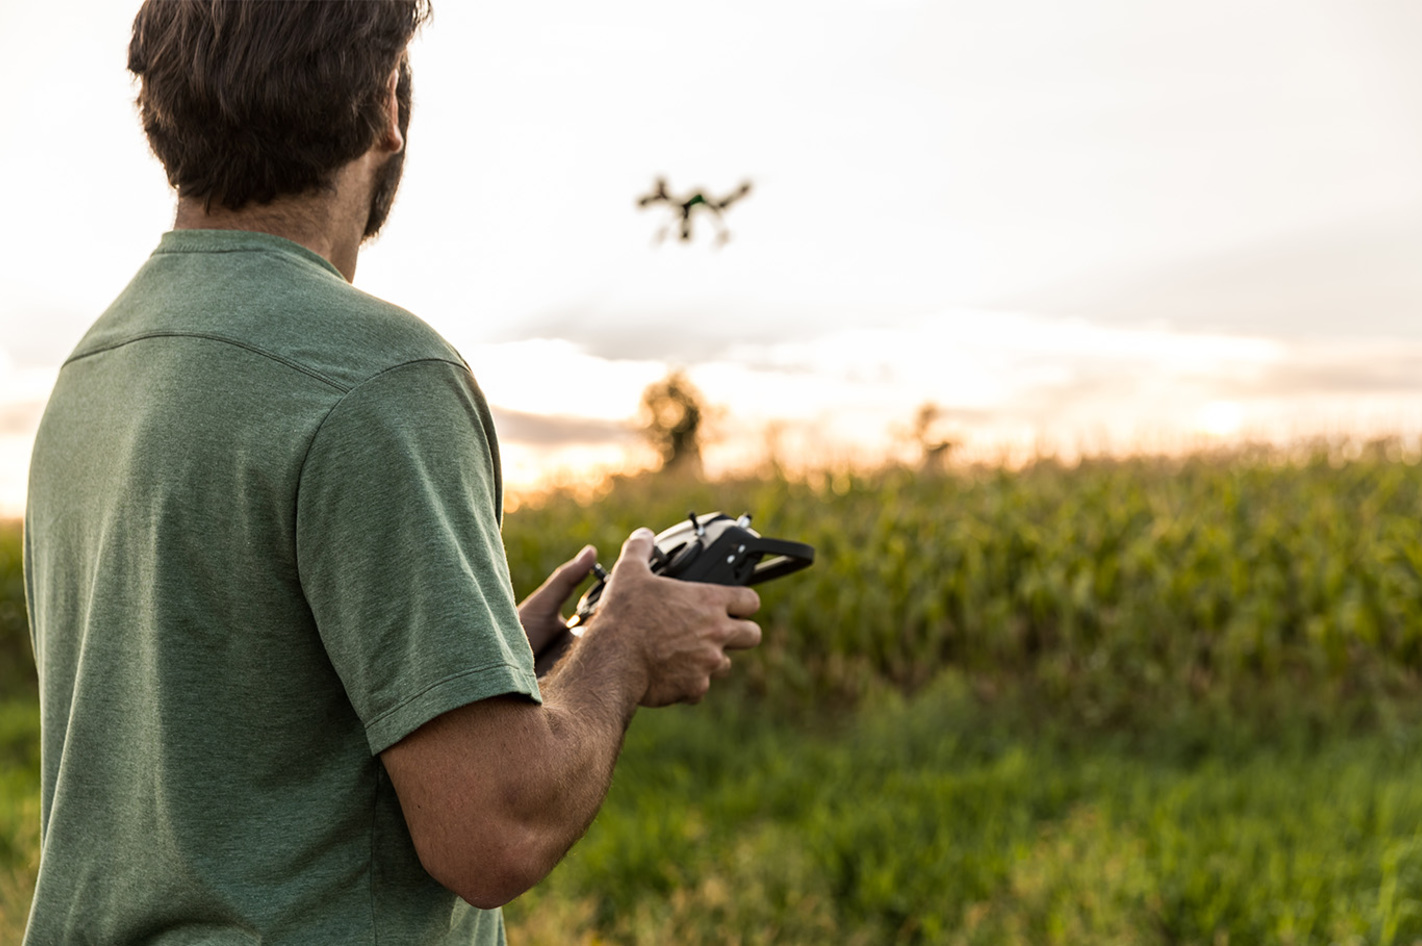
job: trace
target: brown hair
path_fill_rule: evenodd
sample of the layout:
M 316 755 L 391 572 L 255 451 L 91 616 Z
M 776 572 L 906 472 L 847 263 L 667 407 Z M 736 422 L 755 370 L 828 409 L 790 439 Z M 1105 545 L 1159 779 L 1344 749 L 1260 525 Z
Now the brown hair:
M 142 80 L 137 102 L 147 139 L 180 197 L 197 198 L 232 209 L 329 187 L 335 171 L 374 146 L 386 121 L 386 84 L 393 69 L 401 68 L 397 92 L 401 133 L 407 130 L 411 91 L 405 48 L 430 13 L 429 0 L 340 0 L 145 0 L 134 21 L 127 68 Z

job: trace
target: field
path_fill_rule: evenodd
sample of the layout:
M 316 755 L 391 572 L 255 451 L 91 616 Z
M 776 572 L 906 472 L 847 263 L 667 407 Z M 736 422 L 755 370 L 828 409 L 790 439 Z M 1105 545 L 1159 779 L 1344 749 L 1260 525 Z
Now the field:
M 1279 745 L 1213 746 L 1196 737 L 1150 750 L 1060 733 L 1034 734 L 993 719 L 952 676 L 911 700 L 862 709 L 853 723 L 828 736 L 734 712 L 646 714 L 637 721 L 612 796 L 593 830 L 548 882 L 508 908 L 514 942 L 741 943 L 1406 943 L 1422 935 L 1417 895 L 1422 886 L 1422 763 L 1411 740 L 1383 737 L 1314 739 L 1297 730 Z
M 704 705 L 639 714 L 607 805 L 587 836 L 547 882 L 506 909 L 513 943 L 1408 943 L 1422 940 L 1422 686 L 1422 466 L 1396 442 L 1061 465 L 1047 460 L 1022 469 L 966 469 L 931 475 L 903 469 L 704 484 L 663 479 L 615 481 L 585 506 L 564 493 L 522 503 L 507 516 L 505 534 L 516 586 L 523 592 L 589 540 L 609 563 L 631 527 L 671 525 L 690 509 L 753 513 L 762 532 L 811 542 L 820 554 L 814 569 L 763 588 L 765 642 Z M 35 717 L 29 685 L 16 673 L 0 679 L 0 942 L 17 939 L 35 866 Z M 28 666 L 12 530 L 0 534 L 0 669 Z

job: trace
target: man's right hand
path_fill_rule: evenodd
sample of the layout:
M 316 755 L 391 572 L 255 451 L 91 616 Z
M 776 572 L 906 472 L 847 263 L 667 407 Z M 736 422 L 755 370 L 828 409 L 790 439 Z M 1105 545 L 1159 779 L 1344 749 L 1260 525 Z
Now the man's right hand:
M 653 575 L 648 564 L 654 545 L 654 534 L 641 528 L 627 540 L 586 632 L 541 684 L 543 705 L 513 695 L 483 699 L 440 715 L 383 752 L 381 758 L 395 788 L 420 861 L 433 877 L 474 905 L 488 908 L 506 903 L 546 875 L 591 822 L 606 793 L 625 730 L 637 707 L 698 701 L 731 664 L 726 651 L 753 647 L 761 640 L 760 628 L 747 618 L 759 608 L 759 598 L 752 589 L 688 582 Z
M 711 679 L 725 675 L 732 665 L 727 652 L 755 647 L 762 640 L 760 627 L 748 618 L 760 608 L 759 596 L 751 588 L 682 581 L 652 574 L 649 563 L 655 543 L 653 532 L 639 528 L 626 540 L 585 635 L 584 645 L 612 644 L 644 674 L 638 704 L 649 707 L 698 702 L 709 689 Z M 596 637 L 611 636 L 611 641 L 594 643 Z

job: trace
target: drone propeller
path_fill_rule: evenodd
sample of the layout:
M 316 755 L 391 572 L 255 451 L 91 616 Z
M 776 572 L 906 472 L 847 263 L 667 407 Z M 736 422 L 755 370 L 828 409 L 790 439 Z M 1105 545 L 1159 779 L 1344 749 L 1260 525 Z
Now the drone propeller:
M 654 190 L 650 194 L 645 195 L 638 200 L 638 206 L 644 208 L 654 203 L 663 202 L 672 202 L 667 190 L 665 177 L 656 179 Z

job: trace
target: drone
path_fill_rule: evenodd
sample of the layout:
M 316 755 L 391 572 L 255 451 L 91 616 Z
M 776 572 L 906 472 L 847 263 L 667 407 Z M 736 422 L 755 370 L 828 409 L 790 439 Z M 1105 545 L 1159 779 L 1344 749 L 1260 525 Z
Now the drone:
M 666 179 L 658 177 L 652 191 L 638 199 L 638 207 L 644 209 L 658 203 L 665 203 L 674 215 L 674 221 L 679 217 L 679 237 L 682 242 L 690 242 L 692 238 L 692 214 L 699 208 L 708 211 L 717 230 L 716 246 L 724 245 L 731 237 L 723 221 L 723 212 L 751 191 L 751 183 L 748 179 L 729 195 L 718 200 L 708 198 L 701 190 L 697 190 L 684 199 L 673 198 L 668 192 Z M 673 224 L 669 223 L 657 232 L 656 242 L 661 243 L 665 239 Z

